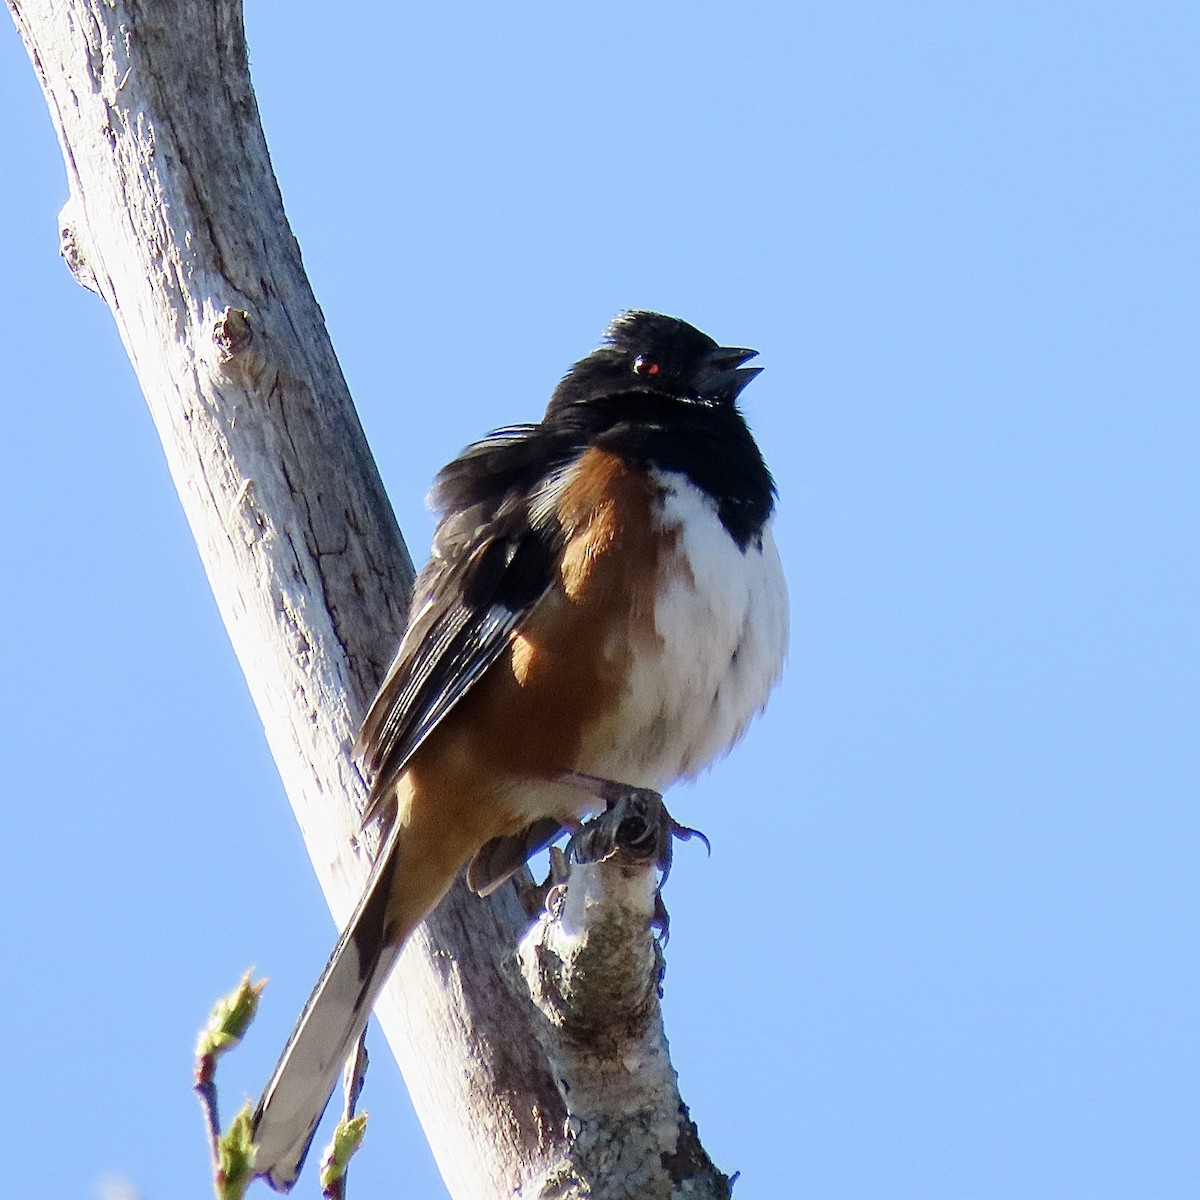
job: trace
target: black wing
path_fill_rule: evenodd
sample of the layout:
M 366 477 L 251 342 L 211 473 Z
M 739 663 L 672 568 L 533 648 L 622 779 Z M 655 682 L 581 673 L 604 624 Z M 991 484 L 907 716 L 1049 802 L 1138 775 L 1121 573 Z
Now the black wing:
M 441 514 L 430 560 L 415 582 L 407 631 L 354 746 L 371 781 L 367 815 L 373 815 L 419 746 L 496 660 L 552 584 L 564 537 L 552 504 L 547 502 L 555 477 L 569 457 L 570 447 L 549 445 L 541 426 L 523 425 L 500 430 L 472 446 L 439 474 L 429 499 Z

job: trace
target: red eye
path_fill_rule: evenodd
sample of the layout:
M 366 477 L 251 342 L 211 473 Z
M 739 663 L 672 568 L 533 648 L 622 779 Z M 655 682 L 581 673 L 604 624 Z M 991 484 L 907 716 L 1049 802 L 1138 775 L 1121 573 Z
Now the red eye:
M 633 368 L 636 374 L 650 377 L 657 376 L 661 371 L 661 365 L 656 361 L 645 356 L 639 356 L 635 361 Z

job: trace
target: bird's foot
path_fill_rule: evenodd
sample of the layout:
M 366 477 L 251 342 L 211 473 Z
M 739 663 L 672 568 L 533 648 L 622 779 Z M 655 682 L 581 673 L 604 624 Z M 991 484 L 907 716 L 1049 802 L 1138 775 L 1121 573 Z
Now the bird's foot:
M 652 861 L 662 871 L 664 883 L 672 865 L 674 839 L 689 840 L 694 837 L 699 838 L 711 854 L 711 844 L 702 832 L 676 822 L 667 809 L 659 792 L 575 771 L 569 771 L 560 776 L 562 780 L 589 792 L 605 802 L 606 810 L 574 833 L 567 845 L 567 857 L 581 863 L 602 861 L 620 851 L 636 861 Z

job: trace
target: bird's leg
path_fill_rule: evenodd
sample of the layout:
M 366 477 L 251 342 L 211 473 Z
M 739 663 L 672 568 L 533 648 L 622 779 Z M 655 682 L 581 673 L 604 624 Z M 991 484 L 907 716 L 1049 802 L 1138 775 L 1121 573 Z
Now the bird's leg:
M 601 800 L 610 808 L 623 799 L 635 794 L 652 801 L 662 802 L 661 794 L 651 789 L 642 788 L 586 773 L 572 770 L 562 772 L 557 780 L 587 792 Z
M 674 821 L 668 811 L 659 792 L 576 771 L 562 772 L 560 780 L 589 792 L 606 803 L 606 811 L 576 831 L 567 845 L 567 855 L 580 863 L 602 861 L 620 849 L 635 859 L 652 859 L 661 871 L 664 883 L 671 869 L 673 840 L 677 837 L 684 841 L 697 836 L 711 853 L 711 844 L 703 833 Z

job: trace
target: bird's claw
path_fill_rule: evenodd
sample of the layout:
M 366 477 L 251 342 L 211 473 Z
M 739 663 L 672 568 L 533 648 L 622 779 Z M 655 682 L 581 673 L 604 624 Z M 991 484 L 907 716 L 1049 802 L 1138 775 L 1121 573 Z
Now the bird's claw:
M 655 891 L 654 910 L 650 920 L 651 928 L 656 929 L 659 935 L 661 945 L 665 947 L 669 939 L 670 918 L 660 891 Z
M 659 860 L 663 854 L 661 814 L 665 812 L 660 794 L 647 789 L 627 788 L 609 798 L 604 812 L 581 827 L 569 840 L 566 851 L 568 858 L 578 863 L 601 862 L 620 851 L 636 861 Z M 669 860 L 669 834 L 667 856 Z
M 694 838 L 698 839 L 704 846 L 709 857 L 711 857 L 712 851 L 711 843 L 707 836 L 700 830 L 680 824 L 672 819 L 669 813 L 665 813 L 671 826 L 671 833 L 673 837 L 683 841 L 688 841 Z
M 637 861 L 653 861 L 661 872 L 664 884 L 671 869 L 674 839 L 687 840 L 698 838 L 711 855 L 711 842 L 702 832 L 676 822 L 667 810 L 661 794 L 656 791 L 572 771 L 563 773 L 563 780 L 588 791 L 606 803 L 606 810 L 574 833 L 566 847 L 567 858 L 580 863 L 604 861 L 619 850 Z

